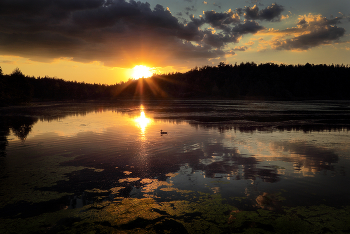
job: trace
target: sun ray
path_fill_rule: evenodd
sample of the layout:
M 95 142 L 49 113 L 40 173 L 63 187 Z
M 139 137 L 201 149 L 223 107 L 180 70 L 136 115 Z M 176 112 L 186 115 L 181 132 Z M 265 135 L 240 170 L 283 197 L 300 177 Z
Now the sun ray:
M 142 96 L 144 92 L 144 78 L 140 78 L 137 80 L 137 84 L 134 94 L 134 96 L 138 96 L 138 95 Z
M 162 98 L 163 97 L 167 97 L 168 96 L 161 88 L 157 83 L 154 77 L 152 78 L 154 79 L 146 79 L 146 81 L 149 87 L 154 95 L 160 94 Z

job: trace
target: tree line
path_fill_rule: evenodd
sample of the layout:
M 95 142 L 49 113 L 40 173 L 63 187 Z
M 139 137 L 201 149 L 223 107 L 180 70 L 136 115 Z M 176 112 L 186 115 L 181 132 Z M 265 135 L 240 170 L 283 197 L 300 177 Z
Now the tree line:
M 216 66 L 210 66 L 196 67 L 184 73 L 155 74 L 149 78 L 143 78 L 136 80 L 131 79 L 127 81 L 111 85 L 97 84 L 92 84 L 81 82 L 66 81 L 62 79 L 47 77 L 32 77 L 26 76 L 17 68 L 9 75 L 4 75 L 0 67 L 0 105 L 11 105 L 33 101 L 62 100 L 110 100 L 139 98 L 152 99 L 194 99 L 198 98 L 225 99 L 303 100 L 308 99 L 350 99 L 350 67 L 343 65 L 308 64 L 302 65 L 290 65 L 269 63 L 261 64 L 250 62 L 232 65 L 221 62 Z

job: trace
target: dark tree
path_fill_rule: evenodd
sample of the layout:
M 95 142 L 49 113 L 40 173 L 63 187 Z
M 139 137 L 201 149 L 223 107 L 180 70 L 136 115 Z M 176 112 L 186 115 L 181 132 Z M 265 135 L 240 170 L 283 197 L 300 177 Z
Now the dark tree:
M 132 79 L 112 85 L 90 84 L 67 81 L 60 79 L 47 77 L 41 78 L 27 77 L 17 68 L 9 75 L 3 75 L 0 69 L 0 105 L 10 105 L 28 102 L 32 99 L 37 100 L 87 100 L 91 99 L 110 100 L 124 98 L 130 99 L 141 98 L 147 99 L 182 98 L 242 99 L 285 100 L 324 99 L 350 99 L 350 93 L 348 89 L 350 85 L 350 66 L 338 65 L 316 65 L 308 63 L 304 65 L 291 65 L 268 63 L 258 65 L 254 62 L 250 62 L 232 65 L 221 62 L 216 66 L 205 66 L 200 68 L 196 67 L 184 73 L 171 73 L 154 75 L 150 78 Z

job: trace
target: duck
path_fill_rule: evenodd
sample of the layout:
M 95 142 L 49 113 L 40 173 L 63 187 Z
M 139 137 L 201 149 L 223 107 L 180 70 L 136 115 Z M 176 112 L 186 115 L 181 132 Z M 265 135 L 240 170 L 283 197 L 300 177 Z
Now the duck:
M 163 134 L 167 134 L 167 132 L 163 132 L 163 130 L 160 130 L 160 133 Z

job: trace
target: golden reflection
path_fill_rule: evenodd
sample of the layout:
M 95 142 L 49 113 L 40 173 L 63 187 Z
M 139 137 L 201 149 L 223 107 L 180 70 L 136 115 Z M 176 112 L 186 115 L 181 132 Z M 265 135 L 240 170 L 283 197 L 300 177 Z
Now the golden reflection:
M 134 120 L 139 128 L 141 129 L 141 132 L 144 136 L 145 130 L 146 128 L 148 124 L 149 124 L 153 121 L 151 119 L 146 117 L 143 106 L 141 106 L 141 111 L 140 116 L 134 119 Z

